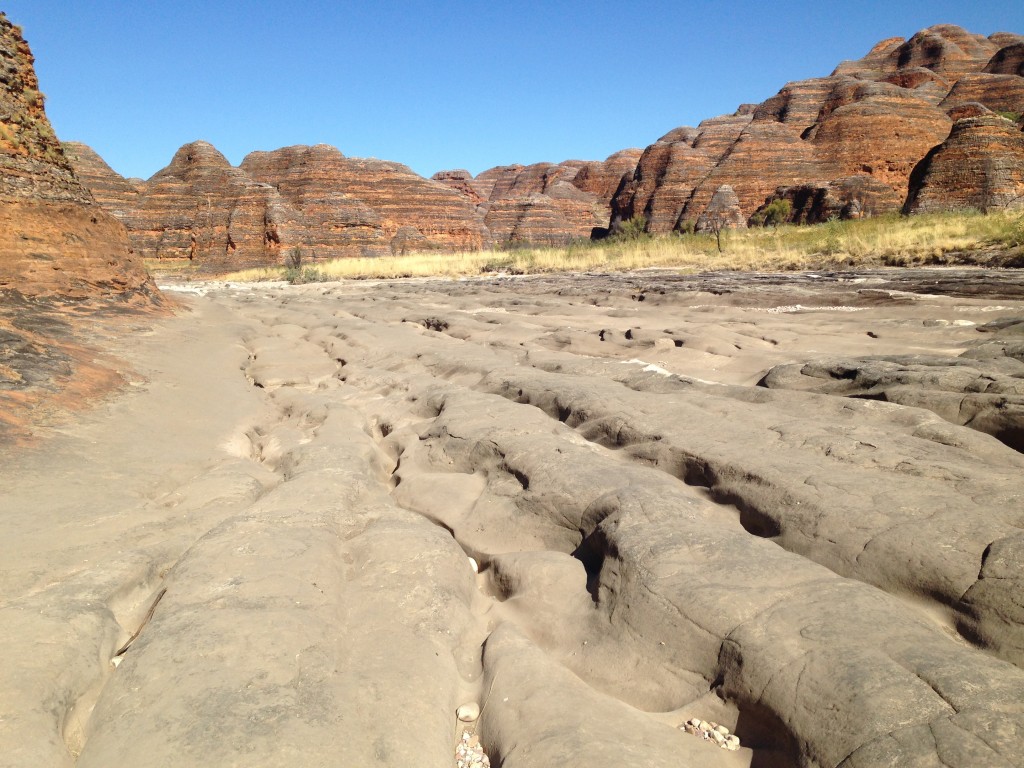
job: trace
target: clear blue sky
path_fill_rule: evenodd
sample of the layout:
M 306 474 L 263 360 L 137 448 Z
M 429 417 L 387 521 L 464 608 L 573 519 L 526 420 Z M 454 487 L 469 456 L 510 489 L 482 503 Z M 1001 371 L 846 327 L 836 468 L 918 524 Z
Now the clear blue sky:
M 475 174 L 494 165 L 570 159 L 601 159 L 622 148 L 647 145 L 672 128 L 734 110 L 739 103 L 764 101 L 788 81 L 828 74 L 840 60 L 863 56 L 876 41 L 939 23 L 956 23 L 975 33 L 1024 32 L 1024 2 L 1013 0 L 824 3 L 765 0 L 758 2 L 495 2 L 433 2 L 225 1 L 2 0 L 0 8 L 24 30 L 35 55 L 49 115 L 60 138 L 88 142 L 121 174 L 146 178 L 167 164 L 179 145 L 198 139 L 210 140 L 235 164 L 248 152 L 295 144 L 330 143 L 350 156 L 397 160 L 428 176 L 439 169 L 466 168 Z

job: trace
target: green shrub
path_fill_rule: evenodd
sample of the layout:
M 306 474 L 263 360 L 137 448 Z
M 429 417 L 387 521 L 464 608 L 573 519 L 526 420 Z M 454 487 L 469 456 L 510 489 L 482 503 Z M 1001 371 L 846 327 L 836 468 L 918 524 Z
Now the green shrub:
M 792 212 L 792 202 L 788 199 L 780 198 L 772 201 L 764 210 L 765 217 L 764 224 L 776 227 L 781 224 L 787 223 Z
M 650 237 L 646 230 L 647 222 L 646 218 L 640 214 L 636 214 L 626 221 L 620 223 L 613 237 L 622 240 L 636 240 L 645 239 Z

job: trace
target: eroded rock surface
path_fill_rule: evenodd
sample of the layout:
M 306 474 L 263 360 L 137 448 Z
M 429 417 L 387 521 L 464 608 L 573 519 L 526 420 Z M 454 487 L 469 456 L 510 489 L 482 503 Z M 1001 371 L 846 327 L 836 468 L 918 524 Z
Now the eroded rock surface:
M 918 271 L 831 275 L 635 275 L 316 285 L 288 288 L 202 289 L 186 315 L 160 322 L 132 345 L 130 373 L 141 385 L 1 465 L 5 534 L 0 540 L 0 766 L 210 765 L 353 764 L 451 766 L 464 729 L 474 733 L 494 766 L 761 766 L 1018 765 L 1024 755 L 1024 610 L 1020 604 L 1024 458 L 1009 445 L 930 409 L 787 384 L 837 360 L 860 361 L 862 382 L 900 355 L 950 363 L 941 378 L 905 365 L 899 385 L 907 391 L 1012 395 L 1024 291 L 1015 272 Z M 741 740 L 735 753 L 679 729 L 691 717 L 722 724 Z M 769 370 L 787 389 L 755 387 Z
M 104 295 L 144 305 L 156 299 L 156 290 L 139 261 L 131 254 L 124 226 L 98 205 L 76 176 L 46 116 L 31 50 L 18 29 L 0 12 L 0 292 L 13 291 L 25 296 L 46 296 L 87 300 Z
M 909 39 L 894 38 L 880 42 L 863 59 L 841 63 L 829 76 L 791 82 L 761 104 L 701 123 L 697 129 L 677 128 L 646 149 L 633 176 L 619 188 L 612 205 L 613 222 L 644 214 L 652 234 L 686 228 L 704 214 L 717 188 L 727 183 L 737 192 L 743 218 L 748 218 L 773 199 L 785 198 L 795 203 L 791 221 L 800 223 L 834 215 L 855 217 L 897 210 L 908 204 L 908 181 L 914 196 L 913 170 L 950 135 L 954 120 L 995 111 L 1017 120 L 1024 95 L 1019 36 L 1006 34 L 985 38 L 951 25 L 940 25 L 921 31 Z M 936 188 L 933 209 L 964 208 L 991 186 L 1005 186 L 1005 168 L 1020 163 L 1022 152 L 992 146 L 993 163 L 983 167 L 976 161 L 957 176 L 956 183 Z M 1006 207 L 1002 196 L 992 205 Z

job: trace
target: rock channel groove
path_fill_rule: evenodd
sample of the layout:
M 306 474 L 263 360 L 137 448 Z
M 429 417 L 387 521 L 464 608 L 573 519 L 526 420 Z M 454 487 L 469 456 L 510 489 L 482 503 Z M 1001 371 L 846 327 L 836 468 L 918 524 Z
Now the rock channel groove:
M 954 356 L 971 345 L 977 325 L 1020 308 L 1011 301 L 931 296 L 889 304 L 874 295 L 854 312 L 829 311 L 857 297 L 761 280 L 745 296 L 656 293 L 636 302 L 636 287 L 592 277 L 569 282 L 383 284 L 213 291 L 155 334 L 143 359 L 154 366 L 148 385 L 97 413 L 64 453 L 51 449 L 50 468 L 88 459 L 70 479 L 97 495 L 76 518 L 68 506 L 60 536 L 30 536 L 3 575 L 10 600 L 0 608 L 31 639 L 48 632 L 28 602 L 73 630 L 43 649 L 13 648 L 38 662 L 3 680 L 39 713 L 33 725 L 3 704 L 1 766 L 73 765 L 49 703 L 54 669 L 106 670 L 90 717 L 82 708 L 79 765 L 144 764 L 279 764 L 453 765 L 456 707 L 473 700 L 483 708 L 475 728 L 496 767 L 605 764 L 858 766 L 923 763 L 1013 765 L 1020 761 L 1024 675 L 1012 659 L 1020 624 L 998 583 L 1012 573 L 1020 507 L 1006 478 L 1019 475 L 1019 453 L 919 408 L 752 387 L 769 368 L 819 356 L 818 346 L 853 356 L 911 349 Z M 51 501 L 25 472 L 4 478 L 20 528 L 32 534 L 29 498 L 46 511 Z M 741 752 L 723 751 L 677 729 L 691 716 L 722 723 L 741 737 Z M 110 618 L 90 624 L 87 606 L 58 597 L 77 572 Z M 115 670 L 109 663 L 165 587 L 167 592 Z M 928 615 L 947 610 L 974 643 L 968 645 Z M 146 432 L 168 434 L 153 450 L 138 450 Z M 816 303 L 827 309 L 769 313 L 765 309 Z M 184 403 L 191 404 L 191 423 L 166 420 Z M 957 504 L 964 526 L 941 511 Z

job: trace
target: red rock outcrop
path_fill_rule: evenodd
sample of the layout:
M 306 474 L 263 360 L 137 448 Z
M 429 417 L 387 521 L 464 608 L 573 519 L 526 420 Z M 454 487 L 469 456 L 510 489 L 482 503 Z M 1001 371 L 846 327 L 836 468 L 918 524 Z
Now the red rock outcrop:
M 380 228 L 384 246 L 390 249 L 391 241 L 402 227 L 413 228 L 423 236 L 429 247 L 455 251 L 480 249 L 489 243 L 489 236 L 473 206 L 465 197 L 442 182 L 424 179 L 400 163 L 370 159 L 348 158 L 331 146 L 319 145 L 314 147 L 299 146 L 280 149 L 272 152 L 254 152 L 246 156 L 239 168 L 257 181 L 272 185 L 286 199 L 306 215 L 320 216 L 321 208 L 329 218 L 335 208 L 347 202 L 373 213 L 374 222 L 361 217 L 357 226 L 375 225 Z M 403 243 L 408 244 L 409 238 L 403 236 Z
M 487 196 L 483 195 L 480 186 L 474 183 L 473 176 L 467 170 L 461 169 L 438 171 L 430 179 L 437 181 L 459 192 L 469 199 L 474 205 L 478 205 L 486 201 Z
M 725 229 L 739 229 L 746 228 L 746 217 L 741 210 L 739 198 L 730 185 L 722 185 L 716 189 L 709 203 L 696 221 L 695 228 L 697 232 L 718 232 Z
M 539 163 L 526 166 L 518 165 L 498 167 L 481 173 L 477 178 L 490 187 L 489 201 L 483 206 L 486 224 L 495 242 L 532 243 L 539 245 L 557 245 L 577 239 L 589 239 L 595 230 L 607 226 L 610 210 L 609 200 L 573 184 L 574 180 L 589 164 L 583 161 L 567 161 L 562 163 Z
M 594 195 L 608 208 L 609 214 L 611 202 L 625 177 L 632 177 L 644 150 L 637 148 L 629 148 L 612 154 L 604 161 L 594 161 L 584 163 L 573 178 L 571 183 L 578 188 Z
M 76 176 L 46 116 L 32 54 L 20 31 L 0 12 L 0 290 L 10 290 L 26 295 L 49 295 L 73 298 L 116 297 L 146 305 L 160 298 L 140 261 L 131 254 L 124 226 L 98 205 Z
M 495 242 L 516 245 L 561 246 L 569 243 L 574 239 L 572 226 L 554 200 L 547 195 L 535 193 L 524 197 L 512 197 L 489 202 L 485 223 Z M 578 237 L 590 237 L 590 230 Z
M 957 121 L 947 139 L 927 155 L 912 175 L 906 211 L 910 213 L 936 211 L 970 207 L 985 210 L 996 208 L 1024 208 L 1024 134 L 1010 121 L 997 115 L 982 115 Z
M 869 54 L 860 60 L 844 62 L 834 71 L 833 75 L 848 75 L 867 80 L 880 80 L 900 70 L 924 68 L 932 71 L 952 82 L 967 73 L 981 71 L 1001 46 L 986 37 L 970 33 L 955 25 L 937 25 L 920 31 L 904 42 L 899 38 L 892 38 L 876 45 Z
M 677 128 L 646 149 L 633 176 L 622 184 L 612 203 L 612 223 L 643 214 L 650 232 L 667 232 L 698 220 L 719 188 L 726 184 L 734 190 L 743 216 L 749 216 L 773 199 L 784 197 L 794 204 L 793 221 L 814 221 L 839 211 L 863 216 L 901 208 L 905 201 L 911 173 L 925 155 L 948 137 L 954 120 L 991 111 L 1014 115 L 1024 106 L 1024 78 L 1019 73 L 1024 54 L 1024 39 L 1004 32 L 986 39 L 949 24 L 926 28 L 909 39 L 891 38 L 878 43 L 863 59 L 841 63 L 830 76 L 787 83 L 777 94 L 758 105 L 746 105 L 734 114 L 704 121 L 698 128 Z
M 63 142 L 62 147 L 67 158 L 81 182 L 92 194 L 94 199 L 118 218 L 123 220 L 137 205 L 139 196 L 144 189 L 144 183 L 139 180 L 128 180 L 121 176 L 108 165 L 99 154 L 87 145 L 79 142 Z
M 453 250 L 481 249 L 491 241 L 481 216 L 463 194 L 441 182 L 424 179 L 398 163 L 348 158 L 328 145 L 290 147 L 270 152 L 254 152 L 247 156 L 240 167 L 234 167 L 211 144 L 196 141 L 181 148 L 168 166 L 142 184 L 121 178 L 85 146 L 71 145 L 71 157 L 105 204 L 126 224 L 137 252 L 151 259 L 187 260 L 198 267 L 220 271 L 244 267 L 281 264 L 296 247 L 307 261 L 436 249 Z
M 613 225 L 639 215 L 646 219 L 648 232 L 662 234 L 670 232 L 677 226 L 680 216 L 694 189 L 707 175 L 713 167 L 713 161 L 706 151 L 694 148 L 689 140 L 660 141 L 645 150 L 631 179 L 622 186 L 613 201 Z
M 984 73 L 997 74 L 1004 74 L 1024 76 L 1024 41 L 1018 41 L 1009 44 L 999 50 L 988 63 L 984 69 Z
M 952 123 L 942 109 L 916 97 L 914 91 L 885 83 L 864 83 L 844 82 L 838 84 L 823 108 L 823 117 L 809 136 L 820 157 L 827 158 L 829 171 L 839 177 L 863 173 L 889 185 L 896 191 L 905 192 L 910 173 L 921 158 L 948 135 Z
M 697 221 L 719 188 L 726 184 L 735 191 L 744 218 L 749 217 L 777 187 L 797 184 L 827 177 L 829 173 L 818 156 L 812 143 L 803 140 L 798 132 L 782 123 L 766 121 L 756 121 L 747 126 L 737 139 L 726 156 L 717 164 L 697 187 L 681 215 L 681 220 Z
M 150 259 L 188 260 L 198 267 L 224 269 L 279 263 L 283 259 L 282 246 L 302 241 L 303 227 L 300 214 L 271 186 L 257 182 L 233 165 L 208 142 L 198 141 L 182 146 L 167 167 L 158 172 L 147 182 L 134 207 L 125 213 L 124 219 L 137 252 Z
M 947 109 L 966 103 L 973 102 L 981 103 L 993 111 L 1017 114 L 1024 110 L 1024 77 L 1014 74 L 1001 74 L 973 73 L 964 76 L 958 80 L 944 100 L 940 103 L 940 107 Z
M 787 222 L 799 224 L 812 224 L 824 222 L 834 217 L 844 219 L 868 217 L 884 211 L 894 210 L 903 204 L 904 196 L 888 185 L 865 175 L 858 175 L 824 182 L 818 181 L 800 185 L 778 188 L 755 213 L 754 219 L 772 202 L 778 199 L 788 200 L 792 208 Z

